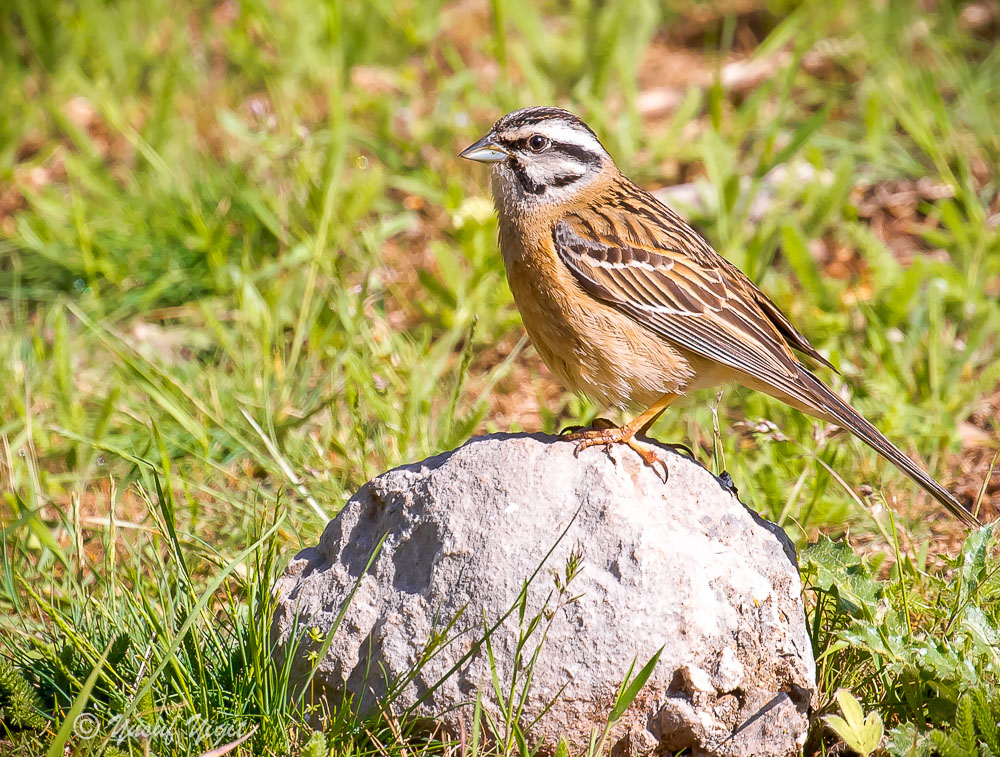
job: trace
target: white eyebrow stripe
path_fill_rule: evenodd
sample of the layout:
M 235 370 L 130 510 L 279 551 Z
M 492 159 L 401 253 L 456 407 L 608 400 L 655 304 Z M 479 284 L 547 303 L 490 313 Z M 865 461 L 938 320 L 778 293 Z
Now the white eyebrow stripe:
M 527 138 L 535 134 L 540 134 L 548 137 L 551 141 L 572 144 L 602 155 L 606 152 L 600 143 L 590 132 L 565 121 L 552 120 L 523 126 L 512 132 L 510 136 L 513 139 Z

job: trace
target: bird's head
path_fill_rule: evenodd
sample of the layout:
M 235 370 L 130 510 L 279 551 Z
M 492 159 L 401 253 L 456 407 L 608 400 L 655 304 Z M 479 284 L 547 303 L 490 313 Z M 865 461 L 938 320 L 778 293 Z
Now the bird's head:
M 513 111 L 499 119 L 486 135 L 460 153 L 460 157 L 493 165 L 494 195 L 497 206 L 513 204 L 525 209 L 540 205 L 553 205 L 566 203 L 604 174 L 608 168 L 614 166 L 613 160 L 591 129 L 578 117 L 561 108 L 538 106 Z

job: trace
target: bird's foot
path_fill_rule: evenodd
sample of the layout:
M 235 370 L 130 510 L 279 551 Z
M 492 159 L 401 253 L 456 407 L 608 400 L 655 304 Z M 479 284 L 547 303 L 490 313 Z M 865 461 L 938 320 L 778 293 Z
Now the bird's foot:
M 654 450 L 642 444 L 635 439 L 635 429 L 626 425 L 621 427 L 596 428 L 574 431 L 564 436 L 567 441 L 573 441 L 577 442 L 574 453 L 577 457 L 583 449 L 595 446 L 603 445 L 609 454 L 613 444 L 625 444 L 635 451 L 647 466 L 652 467 L 665 483 L 669 474 L 665 461 L 660 458 Z

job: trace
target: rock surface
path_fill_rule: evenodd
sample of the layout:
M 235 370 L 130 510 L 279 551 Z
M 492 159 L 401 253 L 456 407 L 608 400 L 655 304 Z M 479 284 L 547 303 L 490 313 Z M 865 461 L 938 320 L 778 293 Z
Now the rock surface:
M 500 681 L 519 697 L 524 690 L 527 661 L 541 643 L 520 721 L 526 726 L 551 705 L 529 732 L 529 740 L 549 751 L 562 735 L 576 754 L 585 751 L 593 729 L 600 735 L 617 691 L 633 660 L 637 672 L 662 647 L 661 655 L 644 689 L 612 730 L 608 742 L 618 755 L 687 748 L 695 755 L 795 755 L 805 737 L 815 675 L 792 546 L 783 532 L 744 507 L 719 479 L 685 456 L 661 449 L 669 474 L 666 484 L 627 447 L 591 448 L 574 457 L 574 444 L 543 435 L 496 435 L 474 439 L 456 450 L 382 474 L 363 487 L 327 527 L 318 546 L 300 552 L 277 584 L 278 608 L 272 625 L 282 657 L 292 636 L 303 639 L 294 653 L 293 678 L 304 679 L 312 666 L 307 652 L 321 647 L 304 632 L 330 629 L 353 587 L 358 588 L 314 678 L 328 696 L 353 695 L 355 705 L 368 709 L 396 683 L 400 688 L 392 712 L 441 717 L 452 733 L 469 732 L 477 692 L 494 721 L 504 723 L 493 687 L 483 628 L 499 623 L 489 640 Z M 525 643 L 519 672 L 514 670 L 517 642 L 538 614 L 542 621 Z M 516 606 L 524 584 L 531 576 L 522 620 Z M 369 558 L 383 534 L 389 534 L 367 574 Z M 568 567 L 576 557 L 580 565 L 566 588 Z M 412 679 L 404 678 L 423 660 Z

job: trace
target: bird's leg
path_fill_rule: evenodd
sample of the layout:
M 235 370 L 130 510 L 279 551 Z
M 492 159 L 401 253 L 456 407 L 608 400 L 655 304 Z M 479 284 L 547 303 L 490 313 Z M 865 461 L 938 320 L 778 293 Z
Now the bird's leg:
M 673 398 L 662 406 L 659 411 L 648 420 L 645 425 L 638 430 L 636 436 L 648 436 L 648 432 L 674 399 L 680 395 L 667 395 Z M 668 448 L 676 452 L 682 453 L 692 460 L 697 462 L 694 452 L 688 445 L 681 443 L 668 443 L 657 440 L 658 444 Z
M 654 410 L 653 414 L 638 428 L 637 434 L 645 436 L 655 423 L 670 405 L 679 395 L 669 394 L 659 400 L 648 410 L 632 422 L 637 422 Z
M 608 450 L 614 443 L 624 443 L 637 452 L 644 462 L 652 468 L 659 459 L 654 451 L 640 445 L 634 438 L 638 432 L 644 434 L 667 408 L 680 395 L 672 394 L 665 394 L 643 413 L 621 427 L 583 430 L 568 434 L 565 439 L 578 442 L 575 452 L 578 456 L 580 451 L 589 447 L 603 444 Z

